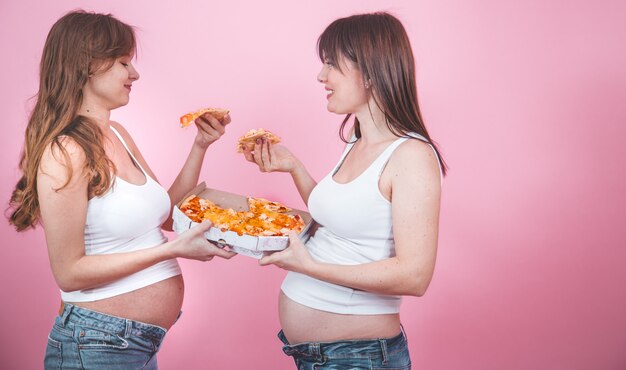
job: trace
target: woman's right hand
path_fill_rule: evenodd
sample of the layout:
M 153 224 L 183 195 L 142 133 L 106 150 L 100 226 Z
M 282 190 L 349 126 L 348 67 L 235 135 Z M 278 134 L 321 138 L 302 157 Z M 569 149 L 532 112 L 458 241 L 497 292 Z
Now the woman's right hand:
M 295 171 L 300 164 L 299 160 L 285 147 L 281 145 L 273 145 L 264 139 L 258 139 L 253 150 L 249 150 L 248 148 L 244 148 L 243 153 L 246 159 L 250 162 L 257 164 L 261 172 L 286 172 L 291 173 Z
M 202 261 L 211 261 L 215 255 L 226 259 L 232 258 L 236 253 L 222 249 L 205 238 L 204 233 L 209 230 L 212 224 L 210 221 L 205 220 L 201 223 L 180 234 L 176 240 L 172 241 L 172 246 L 174 249 L 170 251 L 177 257 Z

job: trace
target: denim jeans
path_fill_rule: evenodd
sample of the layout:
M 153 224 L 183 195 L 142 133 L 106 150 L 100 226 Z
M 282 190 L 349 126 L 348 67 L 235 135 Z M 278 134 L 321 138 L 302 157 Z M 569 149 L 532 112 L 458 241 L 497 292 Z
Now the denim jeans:
M 45 369 L 144 369 L 148 370 L 157 369 L 157 359 L 156 355 L 166 333 L 164 328 L 132 320 L 111 316 L 65 303 L 63 311 L 56 319 L 49 336 L 44 362 Z
M 403 332 L 392 338 L 357 340 L 346 340 L 331 342 L 309 342 L 290 345 L 282 330 L 277 335 L 284 344 L 283 349 L 284 353 L 293 357 L 298 370 L 311 370 L 342 369 L 346 370 L 361 369 L 366 369 L 370 370 L 383 369 L 406 370 L 411 369 L 411 364 L 406 337 Z

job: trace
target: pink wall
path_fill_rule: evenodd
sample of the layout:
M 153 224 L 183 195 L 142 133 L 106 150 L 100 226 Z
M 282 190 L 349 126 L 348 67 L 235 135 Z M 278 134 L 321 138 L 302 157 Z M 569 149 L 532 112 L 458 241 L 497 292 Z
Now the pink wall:
M 42 2 L 31 0 L 8 0 L 0 4 L 1 91 L 0 108 L 4 122 L 0 150 L 3 173 L 0 182 L 0 198 L 5 204 L 18 177 L 17 162 L 31 96 L 36 93 L 38 63 L 46 33 L 59 15 L 78 7 L 111 13 L 139 28 L 140 52 L 137 65 L 142 77 L 134 86 L 130 105 L 114 112 L 114 118 L 125 123 L 163 184 L 170 184 L 184 158 L 194 133 L 177 127 L 179 114 L 208 104 L 231 108 L 233 121 L 226 136 L 211 148 L 201 177 L 215 188 L 269 197 L 297 206 L 303 206 L 286 174 L 261 175 L 234 152 L 235 139 L 249 128 L 264 126 L 280 134 L 319 179 L 336 160 L 341 145 L 335 133 L 341 118 L 326 112 L 324 90 L 314 79 L 320 66 L 315 54 L 316 37 L 333 18 L 378 9 L 393 11 L 406 23 L 418 62 L 420 97 L 424 115 L 450 166 L 450 176 L 444 181 L 439 258 L 435 277 L 426 297 L 405 299 L 402 315 L 416 369 L 626 369 L 626 271 L 625 224 L 626 218 L 626 103 L 626 4 L 622 1 L 359 1 L 315 1 L 213 2 L 194 0 L 182 1 L 175 7 L 148 0 L 95 2 L 91 1 Z M 292 361 L 282 355 L 277 338 L 276 299 L 284 272 L 275 268 L 260 268 L 253 259 L 238 257 L 233 260 L 202 263 L 182 261 L 187 287 L 184 316 L 169 334 L 160 356 L 162 369 L 288 369 Z M 0 367 L 6 369 L 40 369 L 47 335 L 60 298 L 49 269 L 42 229 L 17 235 L 4 221 L 1 225 L 0 280 L 2 285 Z

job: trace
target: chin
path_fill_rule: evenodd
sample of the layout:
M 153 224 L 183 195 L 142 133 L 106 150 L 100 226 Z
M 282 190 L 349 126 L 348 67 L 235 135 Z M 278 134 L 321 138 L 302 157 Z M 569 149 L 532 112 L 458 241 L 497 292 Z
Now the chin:
M 332 113 L 338 114 L 342 114 L 342 112 L 335 107 L 329 104 L 328 106 L 327 104 L 327 110 Z
M 120 101 L 116 104 L 114 108 L 111 109 L 114 109 L 119 108 L 124 106 L 128 104 L 129 103 L 129 99 L 125 99 L 125 100 Z

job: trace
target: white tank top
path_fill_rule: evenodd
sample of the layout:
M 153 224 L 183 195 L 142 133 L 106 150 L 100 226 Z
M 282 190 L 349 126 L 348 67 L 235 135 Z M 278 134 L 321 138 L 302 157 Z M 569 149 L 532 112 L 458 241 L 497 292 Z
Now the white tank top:
M 395 256 L 395 245 L 393 237 L 391 204 L 381 193 L 379 187 L 379 179 L 389 159 L 397 147 L 409 138 L 403 137 L 397 139 L 385 149 L 363 173 L 349 183 L 342 184 L 335 181 L 333 176 L 341 165 L 354 144 L 348 144 L 339 162 L 328 175 L 320 181 L 310 194 L 308 204 L 309 211 L 313 218 L 320 226 L 312 237 L 307 241 L 306 245 L 313 258 L 321 262 L 344 265 L 362 264 L 385 259 Z M 342 314 L 383 314 L 398 313 L 401 302 L 401 296 L 376 294 L 326 282 L 295 272 L 289 272 L 283 282 L 281 289 L 291 299 L 299 303 L 315 309 Z M 415 138 L 426 141 L 421 135 L 411 134 Z
M 133 160 L 145 175 L 147 181 L 142 185 L 135 185 L 116 177 L 110 189 L 105 194 L 89 199 L 84 233 L 86 255 L 110 254 L 135 251 L 166 243 L 167 239 L 159 228 L 168 217 L 171 205 L 168 192 L 149 176 L 133 155 L 119 133 L 111 126 L 112 130 L 120 140 Z M 132 291 L 181 274 L 180 268 L 176 259 L 170 259 L 151 266 L 145 269 L 113 282 L 89 289 L 69 292 L 61 291 L 62 300 L 69 302 L 83 302 L 100 300 Z

